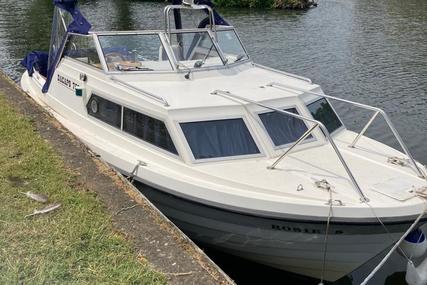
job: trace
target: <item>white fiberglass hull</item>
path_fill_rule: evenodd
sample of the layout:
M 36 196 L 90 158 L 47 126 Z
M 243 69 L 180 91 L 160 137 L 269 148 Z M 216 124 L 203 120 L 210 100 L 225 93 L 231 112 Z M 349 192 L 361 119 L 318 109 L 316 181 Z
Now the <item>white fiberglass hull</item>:
M 215 178 L 215 181 L 206 181 L 211 178 L 212 170 L 207 174 L 196 176 L 193 167 L 185 167 L 175 158 L 167 159 L 140 143 L 95 120 L 88 119 L 83 101 L 72 94 L 64 94 L 58 92 L 53 95 L 40 93 L 41 84 L 37 83 L 37 78 L 31 78 L 25 73 L 20 84 L 38 103 L 47 108 L 60 122 L 106 161 L 125 174 L 131 173 L 140 159 L 147 163 L 147 167 L 142 167 L 135 178 L 162 191 L 144 187 L 143 193 L 178 226 L 193 239 L 221 250 L 256 262 L 299 274 L 316 278 L 320 278 L 323 265 L 326 216 L 308 210 L 305 204 L 296 204 L 283 199 L 278 212 L 290 218 L 269 218 L 261 214 L 266 212 L 254 210 L 264 204 L 269 206 L 268 210 L 278 204 L 276 200 L 258 199 L 249 199 L 248 194 L 236 196 L 235 187 L 225 191 L 228 181 Z M 351 212 L 351 223 L 346 223 L 347 217 L 340 218 L 339 224 L 333 220 L 329 233 L 326 261 L 325 280 L 334 281 L 350 273 L 383 251 L 402 235 L 413 221 L 413 213 L 397 215 L 387 226 L 391 236 L 374 220 L 368 223 L 365 219 L 360 219 L 360 210 Z M 232 211 L 238 207 L 225 207 L 228 202 L 232 202 L 249 211 Z M 346 210 L 346 207 L 334 207 L 334 214 Z M 327 209 L 324 199 L 320 206 Z M 290 207 L 303 213 L 295 214 Z
M 141 191 L 167 216 L 192 239 L 230 254 L 283 270 L 315 278 L 320 278 L 322 273 L 326 224 L 319 222 L 278 220 L 241 214 L 188 201 L 160 191 L 143 184 Z M 393 242 L 380 225 L 346 224 L 333 224 L 330 229 L 327 251 L 325 279 L 329 281 L 335 281 L 353 271 L 380 253 Z M 396 241 L 407 228 L 409 224 L 402 224 L 387 227 L 393 231 L 392 235 Z

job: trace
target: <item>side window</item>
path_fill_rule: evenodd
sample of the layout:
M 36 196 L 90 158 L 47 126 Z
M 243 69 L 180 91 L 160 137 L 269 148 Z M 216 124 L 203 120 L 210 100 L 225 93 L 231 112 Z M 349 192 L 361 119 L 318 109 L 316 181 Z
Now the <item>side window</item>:
M 106 123 L 115 127 L 120 128 L 121 126 L 121 114 L 122 110 L 121 106 L 98 96 L 93 94 L 88 102 L 87 107 L 88 114 Z
M 331 133 L 338 129 L 343 125 L 334 111 L 331 106 L 325 98 L 322 98 L 312 103 L 307 106 L 313 117 L 315 119 L 323 123 L 329 132 L 330 133 Z
M 168 151 L 174 154 L 178 154 L 176 149 L 164 122 L 148 116 L 137 112 L 127 108 L 124 108 L 123 123 L 123 131 L 135 136 L 145 141 L 158 147 Z
M 195 159 L 204 159 L 239 156 L 256 154 L 260 153 L 258 148 L 243 119 L 239 118 L 235 119 L 230 119 L 209 121 L 205 121 L 182 123 L 180 125 L 183 132 Z
M 284 114 L 277 112 L 268 112 L 259 115 L 262 122 L 274 144 L 277 147 L 289 144 L 294 142 L 300 138 L 307 130 L 307 127 L 304 121 L 286 114 Z M 299 114 L 298 113 L 296 108 L 284 109 L 287 111 L 295 114 Z M 308 137 L 312 139 L 312 136 Z
M 94 41 L 92 36 L 88 36 L 70 35 L 66 44 L 63 55 L 95 67 L 101 69 L 101 63 L 95 45 Z

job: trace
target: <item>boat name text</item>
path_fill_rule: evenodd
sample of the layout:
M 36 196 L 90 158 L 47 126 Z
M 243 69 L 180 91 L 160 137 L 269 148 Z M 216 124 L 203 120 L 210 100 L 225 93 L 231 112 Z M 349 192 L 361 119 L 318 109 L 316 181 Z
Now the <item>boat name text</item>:
M 67 78 L 63 76 L 58 74 L 57 79 L 57 81 L 66 87 L 74 91 L 76 88 L 77 87 L 80 85 Z
M 302 227 L 289 226 L 272 224 L 272 228 L 273 230 L 282 231 L 299 233 L 314 234 L 322 234 L 323 231 L 320 229 L 300 228 Z M 336 230 L 331 233 L 331 234 L 340 235 L 338 234 L 343 234 L 344 232 L 340 230 Z

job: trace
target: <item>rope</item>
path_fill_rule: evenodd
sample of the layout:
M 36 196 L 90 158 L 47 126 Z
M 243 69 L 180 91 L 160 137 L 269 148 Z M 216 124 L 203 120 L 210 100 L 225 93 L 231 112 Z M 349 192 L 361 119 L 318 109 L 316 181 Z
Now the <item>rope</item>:
M 411 233 L 418 224 L 421 219 L 424 215 L 427 209 L 427 206 L 424 210 L 418 217 L 405 233 L 396 243 L 382 260 L 374 269 L 365 279 L 361 284 L 362 285 L 366 285 L 373 277 L 383 266 L 388 260 L 392 254 L 400 245 L 409 233 Z
M 324 279 L 326 268 L 326 261 L 327 255 L 328 241 L 329 235 L 330 223 L 333 213 L 332 211 L 333 209 L 332 189 L 329 187 L 328 191 L 330 195 L 329 206 L 329 211 L 327 220 L 325 236 L 324 243 L 323 256 L 323 260 L 321 276 L 319 285 L 323 285 L 324 283 Z
M 388 237 L 393 244 L 394 242 L 394 240 L 390 232 L 383 222 L 382 221 L 377 215 L 375 211 L 372 207 L 367 201 L 366 203 L 371 210 L 375 217 L 384 229 L 385 231 L 388 235 Z M 410 259 L 406 254 L 403 249 L 402 249 L 399 244 L 398 248 L 399 252 L 409 261 L 410 261 Z

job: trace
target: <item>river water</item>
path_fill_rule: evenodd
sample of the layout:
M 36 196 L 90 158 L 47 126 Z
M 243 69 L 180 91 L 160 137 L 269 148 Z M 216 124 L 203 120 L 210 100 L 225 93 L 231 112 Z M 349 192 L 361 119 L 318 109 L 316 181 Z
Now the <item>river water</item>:
M 427 0 L 319 0 L 319 7 L 304 11 L 270 11 L 243 9 L 221 10 L 222 14 L 235 26 L 254 61 L 269 66 L 308 77 L 322 86 L 326 93 L 383 108 L 389 115 L 415 157 L 427 165 Z M 50 0 L 30 0 L 24 1 L 0 0 L 0 67 L 16 81 L 24 69 L 18 63 L 30 50 L 47 50 L 49 41 L 51 16 L 53 8 Z M 97 30 L 154 29 L 163 28 L 162 9 L 165 4 L 132 0 L 96 0 L 80 2 L 83 12 Z M 280 272 L 228 257 L 215 252 L 209 252 L 239 284 L 284 284 L 313 284 L 317 283 Z M 347 127 L 358 131 L 369 118 L 368 113 L 337 105 Z M 398 145 L 382 120 L 378 120 L 366 134 L 393 146 Z M 394 284 L 404 284 L 402 280 Z

